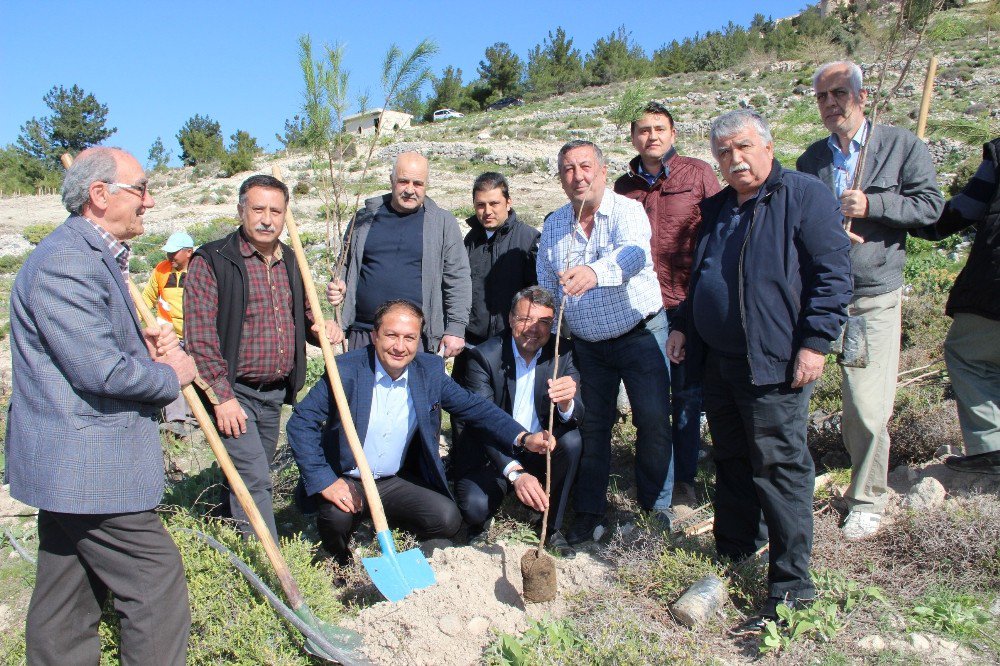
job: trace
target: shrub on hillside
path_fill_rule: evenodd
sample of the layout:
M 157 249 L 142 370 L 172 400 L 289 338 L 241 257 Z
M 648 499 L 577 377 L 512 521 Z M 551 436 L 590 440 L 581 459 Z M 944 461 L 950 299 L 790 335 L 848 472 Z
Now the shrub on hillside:
M 240 225 L 240 221 L 236 218 L 224 217 L 217 217 L 207 222 L 191 225 L 186 231 L 191 235 L 197 246 L 221 238 L 234 230 Z
M 34 245 L 37 245 L 59 225 L 53 224 L 34 224 L 25 227 L 23 235 L 28 242 Z

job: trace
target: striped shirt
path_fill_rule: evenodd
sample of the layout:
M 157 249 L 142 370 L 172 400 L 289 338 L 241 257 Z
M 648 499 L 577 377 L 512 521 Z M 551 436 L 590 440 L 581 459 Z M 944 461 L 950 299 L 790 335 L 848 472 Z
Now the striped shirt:
M 84 217 L 93 227 L 107 245 L 109 250 L 113 256 L 125 280 L 129 280 L 129 266 L 131 250 L 129 245 L 119 240 L 106 230 L 88 218 Z
M 568 203 L 554 212 L 545 220 L 537 257 L 537 272 L 539 285 L 551 291 L 559 304 L 563 294 L 557 275 L 569 267 L 587 264 L 597 275 L 597 286 L 580 296 L 567 298 L 565 316 L 572 335 L 593 342 L 615 338 L 630 331 L 646 317 L 659 311 L 662 307 L 658 280 L 652 265 L 650 247 L 651 230 L 648 218 L 641 204 L 607 189 L 594 216 L 594 224 L 589 239 L 577 225 L 573 206 Z

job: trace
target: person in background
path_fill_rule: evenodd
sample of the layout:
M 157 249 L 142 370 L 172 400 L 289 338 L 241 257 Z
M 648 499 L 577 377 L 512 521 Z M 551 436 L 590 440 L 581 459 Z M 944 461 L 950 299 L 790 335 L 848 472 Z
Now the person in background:
M 184 344 L 183 329 L 183 290 L 189 262 L 195 246 L 192 236 L 179 230 L 170 235 L 162 249 L 168 256 L 154 268 L 142 293 L 146 307 L 155 308 L 159 322 L 171 324 L 183 348 Z M 183 394 L 164 408 L 164 422 L 160 427 L 183 437 L 190 434 L 193 418 Z

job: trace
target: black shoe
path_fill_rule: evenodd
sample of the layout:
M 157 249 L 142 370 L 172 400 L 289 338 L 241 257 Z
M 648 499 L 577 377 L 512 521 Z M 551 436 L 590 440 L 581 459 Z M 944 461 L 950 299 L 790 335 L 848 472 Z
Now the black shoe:
M 729 631 L 732 636 L 749 636 L 762 634 L 765 629 L 767 622 L 771 621 L 781 626 L 785 626 L 785 621 L 780 619 L 777 609 L 780 604 L 794 610 L 804 608 L 811 603 L 812 599 L 799 599 L 791 598 L 780 598 L 772 597 L 767 600 L 758 613 L 750 617 Z
M 571 559 L 576 556 L 576 551 L 568 542 L 565 536 L 559 531 L 554 531 L 549 535 L 546 546 L 546 549 L 564 559 Z
M 1000 475 L 1000 452 L 987 452 L 987 453 L 965 456 L 951 456 L 945 459 L 945 465 L 950 469 L 961 472 Z
M 577 545 L 590 540 L 598 540 L 604 531 L 603 520 L 603 514 L 589 513 L 582 512 L 576 514 L 573 526 L 569 530 L 566 535 L 566 539 L 569 545 Z

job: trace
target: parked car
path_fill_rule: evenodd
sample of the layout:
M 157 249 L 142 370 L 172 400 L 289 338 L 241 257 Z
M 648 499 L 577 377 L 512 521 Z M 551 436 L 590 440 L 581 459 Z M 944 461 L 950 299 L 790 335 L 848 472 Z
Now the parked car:
M 504 97 L 485 108 L 489 111 L 499 110 L 510 107 L 516 107 L 523 106 L 525 102 L 523 99 L 516 97 Z
M 460 118 L 464 117 L 464 114 L 448 108 L 436 110 L 432 116 L 432 121 L 441 121 L 453 118 Z

